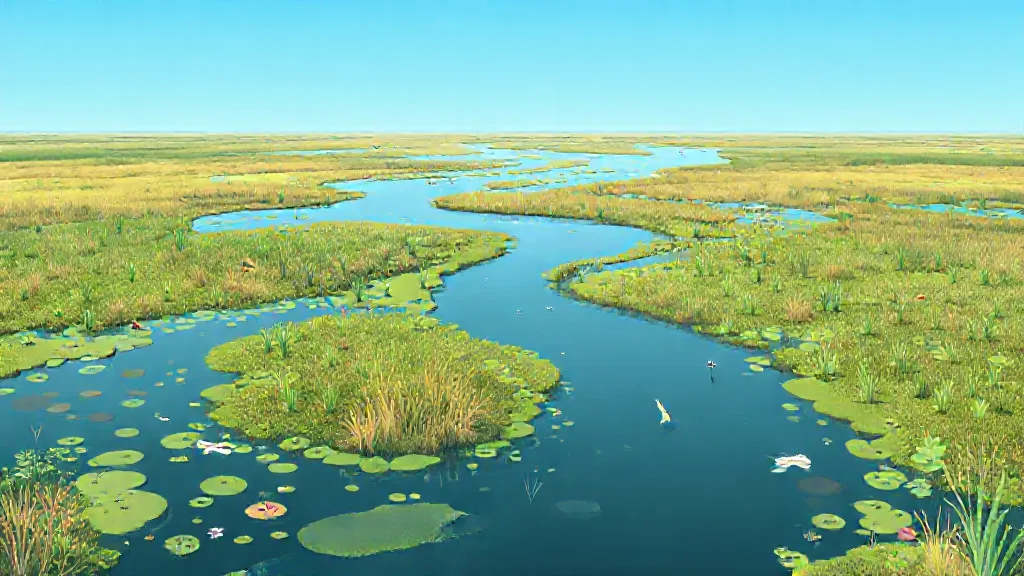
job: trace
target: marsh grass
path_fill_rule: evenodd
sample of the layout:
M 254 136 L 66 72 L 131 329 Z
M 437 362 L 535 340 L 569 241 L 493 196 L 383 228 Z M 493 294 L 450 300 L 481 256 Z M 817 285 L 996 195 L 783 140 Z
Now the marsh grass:
M 247 337 L 213 348 L 206 361 L 216 370 L 248 374 L 289 370 L 294 374 L 295 403 L 282 403 L 276 379 L 243 378 L 237 390 L 212 412 L 213 418 L 254 438 L 278 438 L 300 435 L 341 448 L 372 454 L 437 453 L 450 448 L 494 439 L 516 414 L 532 415 L 533 399 L 521 400 L 521 389 L 543 395 L 558 381 L 558 371 L 550 362 L 539 360 L 521 349 L 478 339 L 426 317 L 396 314 L 353 314 L 320 318 L 294 325 L 295 339 L 287 358 L 274 348 L 268 351 L 260 336 Z

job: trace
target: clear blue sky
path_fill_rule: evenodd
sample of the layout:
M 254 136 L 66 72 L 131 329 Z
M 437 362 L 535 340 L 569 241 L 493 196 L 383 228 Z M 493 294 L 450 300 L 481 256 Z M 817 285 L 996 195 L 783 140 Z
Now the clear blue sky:
M 651 131 L 1024 131 L 1024 0 L 743 1 L 707 0 L 0 0 L 0 131 Z

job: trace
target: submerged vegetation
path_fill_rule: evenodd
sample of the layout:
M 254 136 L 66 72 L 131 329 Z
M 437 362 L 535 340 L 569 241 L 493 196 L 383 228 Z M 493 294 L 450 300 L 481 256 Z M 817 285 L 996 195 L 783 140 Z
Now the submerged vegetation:
M 282 325 L 272 334 L 243 338 L 213 349 L 206 360 L 216 370 L 243 374 L 211 414 L 214 419 L 251 437 L 273 439 L 296 436 L 369 455 L 382 454 L 436 453 L 451 448 L 482 443 L 503 436 L 511 439 L 533 431 L 525 422 L 542 412 L 536 405 L 558 381 L 558 370 L 550 363 L 523 349 L 471 338 L 467 333 L 425 317 L 394 315 L 352 314 L 317 318 L 294 326 Z

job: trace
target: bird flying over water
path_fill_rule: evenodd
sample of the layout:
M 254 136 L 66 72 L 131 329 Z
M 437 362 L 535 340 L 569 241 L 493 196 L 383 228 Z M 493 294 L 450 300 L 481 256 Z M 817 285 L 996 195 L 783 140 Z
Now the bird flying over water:
M 661 419 L 659 424 L 665 424 L 671 422 L 671 416 L 660 401 L 661 400 L 655 399 L 657 407 L 661 414 Z

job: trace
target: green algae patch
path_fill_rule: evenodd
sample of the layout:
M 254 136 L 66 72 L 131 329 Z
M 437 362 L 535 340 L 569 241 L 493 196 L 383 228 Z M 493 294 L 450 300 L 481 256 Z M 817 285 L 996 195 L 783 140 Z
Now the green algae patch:
M 445 504 L 433 504 L 418 503 L 406 505 L 381 505 L 369 511 L 337 515 L 314 522 L 302 528 L 296 536 L 303 547 L 315 553 L 350 558 L 367 556 L 383 552 L 408 549 L 427 543 L 438 542 L 444 539 L 443 528 L 466 514 Z
M 259 335 L 242 338 L 214 348 L 205 359 L 212 369 L 240 374 L 234 393 L 216 402 L 210 418 L 221 424 L 258 439 L 285 438 L 281 450 L 301 450 L 323 443 L 351 453 L 438 454 L 447 449 L 470 446 L 505 436 L 515 438 L 532 428 L 525 422 L 541 412 L 536 403 L 545 401 L 561 376 L 553 364 L 524 349 L 473 338 L 453 325 L 446 325 L 428 316 L 351 314 L 318 317 L 301 323 L 281 324 Z M 358 289 L 360 302 L 398 295 L 406 284 L 369 283 Z M 430 272 L 415 279 L 429 284 Z M 372 428 L 362 424 L 370 419 L 376 424 Z
M 140 452 L 132 450 L 120 450 L 106 452 L 98 455 L 87 462 L 89 466 L 96 467 L 111 467 L 131 465 L 135 464 L 143 459 L 144 454 Z
M 435 456 L 419 455 L 414 454 L 397 457 L 390 462 L 390 469 L 396 471 L 416 471 L 424 469 L 429 466 L 439 463 L 441 459 Z
M 139 487 L 145 484 L 147 480 L 146 476 L 140 473 L 132 471 L 113 470 L 100 473 L 88 473 L 78 477 L 75 482 L 76 488 L 82 493 L 88 496 L 100 496 L 106 494 L 116 494 Z
M 239 494 L 247 488 L 247 482 L 243 479 L 238 477 L 221 475 L 209 478 L 203 481 L 200 485 L 200 490 L 204 493 L 210 496 L 230 496 Z
M 136 490 L 127 490 L 113 494 L 105 494 L 91 497 L 91 504 L 85 513 L 90 522 L 95 529 L 104 534 L 121 535 L 140 529 L 148 522 L 157 518 L 167 509 L 167 502 L 162 496 L 148 492 Z

